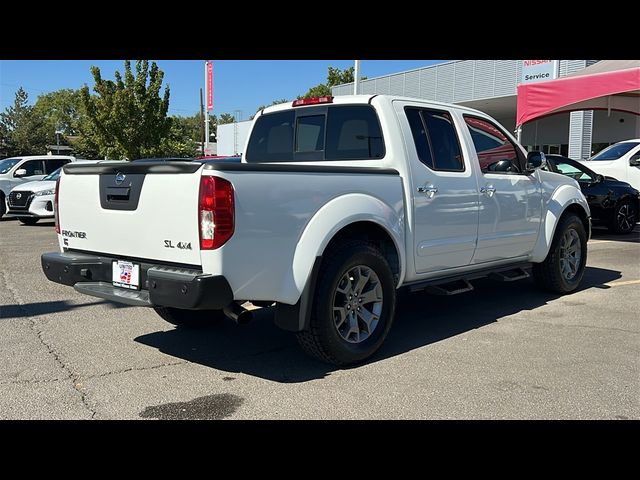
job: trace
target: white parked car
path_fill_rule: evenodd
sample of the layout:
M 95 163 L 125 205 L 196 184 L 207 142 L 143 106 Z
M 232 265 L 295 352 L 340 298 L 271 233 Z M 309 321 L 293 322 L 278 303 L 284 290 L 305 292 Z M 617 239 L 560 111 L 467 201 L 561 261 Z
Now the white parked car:
M 296 333 L 302 349 L 323 361 L 340 366 L 361 362 L 379 350 L 393 322 L 398 287 L 450 296 L 472 290 L 472 280 L 485 276 L 504 282 L 528 277 L 531 269 L 538 286 L 562 295 L 577 290 L 585 270 L 591 211 L 575 179 L 541 169 L 547 161 L 541 152 L 526 152 L 500 124 L 482 112 L 455 105 L 383 95 L 308 98 L 267 108 L 256 114 L 242 161 L 162 161 L 102 162 L 96 165 L 65 165 L 58 181 L 56 197 L 56 225 L 60 251 L 42 254 L 42 269 L 49 280 L 74 287 L 78 292 L 131 305 L 152 307 L 164 319 L 181 327 L 204 325 L 225 315 L 242 324 L 252 316 L 242 305 L 247 300 L 259 306 L 275 304 L 275 324 Z
M 597 173 L 608 177 L 612 177 L 617 180 L 629 183 L 636 189 L 640 190 L 640 139 L 633 139 L 616 143 L 604 149 L 584 162 L 586 166 Z
M 38 156 L 29 156 L 13 157 L 0 160 L 0 219 L 7 212 L 8 202 L 8 197 L 11 190 L 18 185 L 33 181 L 42 179 L 64 165 L 75 160 L 74 156 L 48 155 L 42 155 Z
M 17 217 L 20 222 L 26 225 L 33 225 L 41 219 L 54 218 L 54 213 L 53 206 L 55 193 L 56 183 L 62 169 L 60 166 L 58 169 L 43 178 L 42 180 L 24 183 L 16 187 L 9 193 L 7 202 L 8 206 L 7 217 Z M 76 160 L 75 163 L 81 164 L 100 162 L 97 160 Z

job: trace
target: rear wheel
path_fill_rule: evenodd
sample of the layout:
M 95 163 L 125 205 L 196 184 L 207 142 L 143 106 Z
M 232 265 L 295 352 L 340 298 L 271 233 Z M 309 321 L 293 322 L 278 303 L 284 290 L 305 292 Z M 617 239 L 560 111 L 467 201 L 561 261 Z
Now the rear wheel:
M 225 316 L 222 310 L 191 310 L 168 307 L 156 306 L 154 309 L 158 315 L 168 322 L 174 325 L 187 328 L 200 328 L 212 325 L 221 321 Z
M 619 234 L 628 234 L 632 232 L 638 219 L 638 213 L 636 204 L 629 200 L 625 200 L 618 205 L 615 209 L 609 228 L 612 233 Z
M 20 217 L 19 220 L 23 225 L 35 225 L 38 221 L 39 219 L 37 218 L 25 217 Z
M 533 274 L 536 285 L 548 291 L 563 294 L 570 293 L 578 287 L 583 276 L 587 257 L 587 238 L 584 226 L 580 218 L 574 214 L 569 214 L 562 217 L 558 225 L 548 254 L 544 261 L 533 265 Z
M 344 366 L 361 362 L 373 355 L 381 346 L 391 327 L 394 316 L 396 292 L 392 272 L 387 260 L 374 245 L 360 241 L 356 241 L 340 245 L 326 256 L 318 276 L 318 286 L 312 308 L 309 329 L 297 334 L 298 342 L 305 352 L 324 362 L 339 366 Z

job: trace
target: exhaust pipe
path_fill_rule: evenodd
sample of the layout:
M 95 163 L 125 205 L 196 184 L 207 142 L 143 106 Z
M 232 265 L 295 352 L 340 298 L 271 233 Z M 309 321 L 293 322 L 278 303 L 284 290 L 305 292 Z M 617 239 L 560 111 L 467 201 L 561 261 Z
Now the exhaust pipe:
M 253 319 L 253 315 L 251 311 L 246 309 L 237 303 L 234 302 L 229 305 L 223 308 L 223 312 L 227 317 L 231 319 L 239 325 L 246 325 Z

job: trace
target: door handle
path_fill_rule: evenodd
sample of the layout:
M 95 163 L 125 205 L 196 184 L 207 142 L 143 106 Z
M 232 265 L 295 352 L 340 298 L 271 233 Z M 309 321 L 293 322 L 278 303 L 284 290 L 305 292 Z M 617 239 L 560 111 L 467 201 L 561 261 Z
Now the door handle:
M 488 197 L 490 198 L 495 194 L 496 190 L 496 188 L 492 185 L 488 185 L 481 188 L 480 191 L 482 193 Z
M 424 186 L 420 186 L 417 188 L 417 192 L 425 194 L 428 198 L 433 198 L 436 193 L 438 192 L 438 188 L 435 186 L 431 184 Z

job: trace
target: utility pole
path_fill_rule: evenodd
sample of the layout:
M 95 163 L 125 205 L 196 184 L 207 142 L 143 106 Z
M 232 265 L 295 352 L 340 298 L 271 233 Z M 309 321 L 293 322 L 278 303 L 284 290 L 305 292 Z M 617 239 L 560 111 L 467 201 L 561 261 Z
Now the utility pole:
M 203 95 L 203 91 L 201 87 L 200 89 L 200 110 L 201 116 L 200 127 L 202 146 L 202 154 L 204 157 L 205 153 L 205 141 L 204 120 L 204 110 Z
M 360 72 L 360 60 L 355 60 L 354 75 L 354 95 L 357 95 L 359 92 Z
M 209 141 L 209 115 L 208 111 L 209 105 L 209 95 L 212 95 L 209 91 L 210 86 L 209 83 L 209 73 L 208 75 L 209 62 L 205 60 L 205 84 L 207 91 L 207 109 L 205 121 L 205 142 L 204 147 L 208 151 Z

